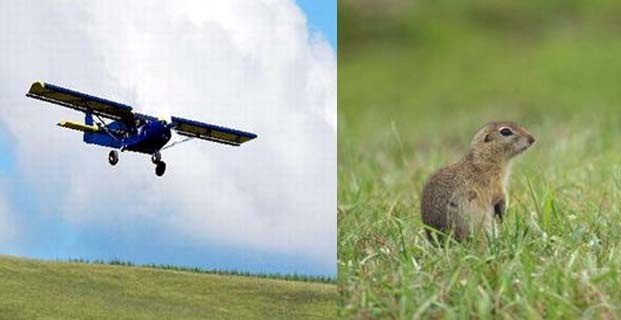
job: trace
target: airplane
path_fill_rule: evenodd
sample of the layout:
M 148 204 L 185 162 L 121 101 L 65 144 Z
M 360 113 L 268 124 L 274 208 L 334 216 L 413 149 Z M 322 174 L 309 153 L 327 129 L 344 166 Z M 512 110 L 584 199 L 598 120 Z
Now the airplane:
M 108 156 L 109 163 L 113 166 L 119 162 L 119 155 L 116 149 L 122 151 L 131 151 L 151 155 L 151 160 L 155 167 L 156 176 L 162 176 L 166 170 L 166 163 L 161 160 L 161 151 L 183 142 L 196 138 L 218 143 L 234 146 L 238 146 L 257 137 L 257 134 L 173 116 L 169 120 L 135 112 L 131 106 L 40 81 L 32 83 L 26 96 L 32 98 L 55 104 L 83 112 L 85 116 L 84 124 L 72 121 L 60 121 L 58 126 L 83 132 L 83 141 L 88 144 L 92 144 L 112 148 Z M 185 137 L 183 140 L 167 145 L 171 137 L 171 129 Z M 104 118 L 110 120 L 107 124 Z M 99 121 L 96 123 L 94 117 Z

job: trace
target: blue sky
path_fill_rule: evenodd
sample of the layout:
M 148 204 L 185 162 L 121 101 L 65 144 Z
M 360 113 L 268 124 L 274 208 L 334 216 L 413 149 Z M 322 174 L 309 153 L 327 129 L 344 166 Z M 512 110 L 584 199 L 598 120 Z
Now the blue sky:
M 245 21 L 263 22 L 262 8 L 244 0 L 244 22 L 224 20 L 237 14 L 228 8 L 170 7 L 167 13 L 144 19 L 142 7 L 128 8 L 127 18 L 114 12 L 114 4 L 71 6 L 61 3 L 44 5 L 32 0 L 0 5 L 0 56 L 1 108 L 6 111 L 0 117 L 0 253 L 48 259 L 121 259 L 141 263 L 156 263 L 263 272 L 297 273 L 336 276 L 336 130 L 336 2 L 296 0 L 306 15 L 309 32 L 323 34 L 333 51 L 290 40 L 290 49 L 266 45 L 281 40 L 254 41 L 277 36 L 254 25 L 244 25 Z M 120 166 L 111 169 L 106 162 L 107 149 L 82 144 L 80 135 L 54 126 L 61 119 L 80 120 L 80 114 L 23 97 L 31 81 L 41 79 L 132 105 L 140 112 L 157 114 L 161 111 L 260 133 L 256 143 L 233 150 L 198 142 L 178 147 L 164 155 L 169 165 L 165 179 L 155 180 L 148 158 L 122 153 Z M 274 13 L 271 17 L 284 26 L 297 23 Z M 311 60 L 289 59 L 287 55 L 309 57 L 304 51 L 309 49 Z M 188 35 L 187 28 L 195 30 L 198 41 Z M 284 36 L 297 37 L 293 26 Z M 187 16 L 194 26 L 178 19 Z M 290 83 L 308 84 L 298 88 Z M 289 71 L 300 66 L 304 71 Z
M 8 133 L 4 131 L 2 127 L 0 127 L 0 174 L 4 173 L 5 174 L 12 169 L 12 150 L 10 147 L 10 142 L 9 138 Z
M 331 45 L 335 48 L 337 47 L 337 16 L 336 1 L 328 0 L 296 0 L 297 3 L 307 15 L 309 26 L 311 31 L 317 31 L 324 35 L 329 41 Z

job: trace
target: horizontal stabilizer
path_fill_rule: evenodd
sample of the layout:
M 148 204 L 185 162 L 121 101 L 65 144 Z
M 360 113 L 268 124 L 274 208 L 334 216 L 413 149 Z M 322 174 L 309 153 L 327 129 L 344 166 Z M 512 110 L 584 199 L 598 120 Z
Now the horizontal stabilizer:
M 57 125 L 62 127 L 80 131 L 87 132 L 94 132 L 100 130 L 98 126 L 92 125 L 88 125 L 71 121 L 62 121 L 57 124 Z

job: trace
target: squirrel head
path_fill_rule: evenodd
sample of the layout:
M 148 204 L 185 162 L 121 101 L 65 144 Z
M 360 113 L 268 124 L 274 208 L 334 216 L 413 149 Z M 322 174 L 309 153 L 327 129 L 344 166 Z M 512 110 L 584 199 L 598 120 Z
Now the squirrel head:
M 513 122 L 503 121 L 497 121 L 485 124 L 474 136 L 471 146 L 473 150 L 481 157 L 491 160 L 509 160 L 520 154 L 533 145 L 536 138 L 523 127 Z

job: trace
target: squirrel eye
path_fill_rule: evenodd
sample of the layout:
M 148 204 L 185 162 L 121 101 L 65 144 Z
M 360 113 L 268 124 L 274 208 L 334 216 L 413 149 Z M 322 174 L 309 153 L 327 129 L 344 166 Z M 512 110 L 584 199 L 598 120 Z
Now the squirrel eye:
M 509 136 L 513 134 L 512 130 L 508 128 L 504 128 L 500 130 L 501 135 L 505 136 Z

